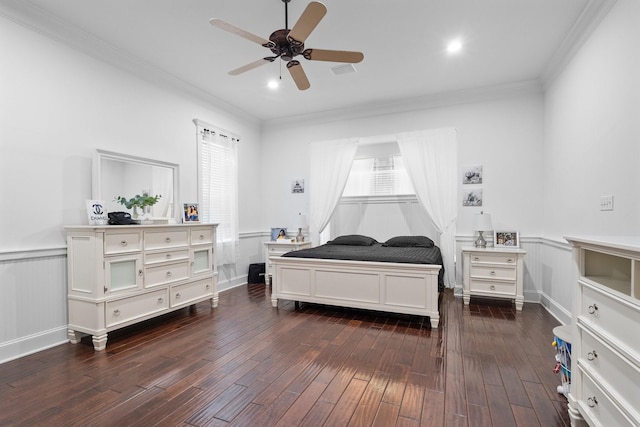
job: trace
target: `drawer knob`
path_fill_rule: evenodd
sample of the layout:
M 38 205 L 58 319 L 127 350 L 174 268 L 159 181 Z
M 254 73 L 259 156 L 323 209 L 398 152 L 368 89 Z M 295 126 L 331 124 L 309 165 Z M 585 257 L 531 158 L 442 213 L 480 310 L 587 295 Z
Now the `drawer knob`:
M 120 311 L 121 310 L 118 309 L 114 310 L 113 314 L 116 316 L 119 316 L 120 315 Z
M 171 277 L 172 276 L 172 272 L 171 271 L 167 271 L 166 274 L 167 277 Z
M 594 304 L 588 306 L 588 313 L 591 314 L 595 314 L 597 312 L 598 308 L 597 304 L 594 303 Z
M 507 263 L 512 263 L 513 261 L 513 259 L 509 258 L 508 260 L 507 258 Z
M 126 247 L 128 243 L 126 242 L 128 241 L 123 240 L 120 242 L 121 246 L 125 247 L 125 245 Z
M 496 274 L 496 272 L 494 271 L 490 271 L 490 275 L 495 276 Z
M 181 294 L 180 293 L 176 293 L 176 299 L 180 299 L 181 298 Z
M 591 361 L 595 360 L 598 356 L 596 351 L 594 350 L 587 354 L 587 358 L 590 362 Z
M 491 290 L 495 290 L 495 285 L 491 285 L 490 288 Z
M 158 303 L 160 303 L 160 304 L 164 302 L 163 298 L 161 297 L 158 298 Z
M 208 283 L 206 286 L 207 291 L 209 288 L 210 290 L 210 286 Z
M 168 243 L 171 242 L 171 238 L 169 237 L 168 237 L 164 240 Z
M 191 261 L 191 265 L 192 267 L 195 266 L 195 262 L 193 261 Z
M 587 405 L 592 408 L 593 408 L 598 404 L 597 400 L 595 396 L 594 396 L 587 398 Z
M 143 276 L 143 271 L 141 268 L 138 273 L 140 275 L 138 276 Z
M 202 234 L 201 233 L 200 238 L 201 240 L 205 238 L 206 237 Z
M 479 261 L 479 257 L 474 257 L 474 261 Z
M 169 259 L 173 258 L 172 257 L 172 255 L 170 254 L 166 254 L 166 258 Z

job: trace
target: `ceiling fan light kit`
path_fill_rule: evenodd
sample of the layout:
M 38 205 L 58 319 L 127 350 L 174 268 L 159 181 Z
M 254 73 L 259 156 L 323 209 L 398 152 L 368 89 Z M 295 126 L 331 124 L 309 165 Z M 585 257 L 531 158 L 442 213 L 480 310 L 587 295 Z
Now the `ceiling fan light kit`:
M 294 58 L 301 55 L 305 60 L 338 62 L 351 64 L 361 62 L 365 56 L 360 52 L 305 48 L 304 43 L 309 35 L 316 27 L 328 11 L 323 3 L 313 1 L 309 3 L 292 29 L 288 29 L 288 4 L 291 0 L 281 0 L 285 5 L 285 28 L 274 31 L 267 40 L 219 19 L 213 18 L 208 21 L 214 26 L 270 49 L 274 56 L 265 57 L 230 71 L 229 75 L 238 75 L 280 58 L 287 63 L 287 68 L 298 89 L 305 90 L 311 86 L 300 62 Z

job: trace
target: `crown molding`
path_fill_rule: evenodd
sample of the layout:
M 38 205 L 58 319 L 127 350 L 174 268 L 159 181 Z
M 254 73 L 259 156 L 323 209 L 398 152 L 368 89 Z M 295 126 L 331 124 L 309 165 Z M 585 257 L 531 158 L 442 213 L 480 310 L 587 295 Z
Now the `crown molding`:
M 268 130 L 272 128 L 279 128 L 286 124 L 289 128 L 293 122 L 297 125 L 308 125 L 351 120 L 372 117 L 438 108 L 463 104 L 488 101 L 543 92 L 540 80 L 529 80 L 519 82 L 455 91 L 436 93 L 417 97 L 401 99 L 389 102 L 375 104 L 368 104 L 364 106 L 354 106 L 295 116 L 290 116 L 280 119 L 265 120 L 263 124 L 263 130 Z
M 94 35 L 68 23 L 56 16 L 27 1 L 13 0 L 0 0 L 0 15 L 13 22 L 37 33 L 61 43 L 69 47 L 138 77 L 145 81 L 156 85 L 164 89 L 171 88 L 221 110 L 223 113 L 241 117 L 256 126 L 260 125 L 260 119 L 245 111 L 214 96 L 205 90 L 189 83 L 99 38 Z
M 545 91 L 572 59 L 604 19 L 618 0 L 590 0 L 585 7 L 569 32 L 541 73 L 541 80 Z

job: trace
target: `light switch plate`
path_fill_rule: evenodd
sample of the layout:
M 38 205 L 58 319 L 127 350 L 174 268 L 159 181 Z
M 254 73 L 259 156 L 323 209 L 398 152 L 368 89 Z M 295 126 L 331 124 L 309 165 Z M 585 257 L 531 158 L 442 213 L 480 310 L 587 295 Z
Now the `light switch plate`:
M 600 203 L 600 210 L 603 211 L 612 211 L 613 209 L 613 195 L 610 195 L 606 196 L 601 196 Z

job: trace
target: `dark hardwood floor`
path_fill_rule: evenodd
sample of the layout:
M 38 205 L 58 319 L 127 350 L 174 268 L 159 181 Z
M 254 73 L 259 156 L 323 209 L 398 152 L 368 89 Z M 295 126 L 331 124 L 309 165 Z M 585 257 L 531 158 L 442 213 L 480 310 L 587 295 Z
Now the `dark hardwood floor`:
M 551 344 L 557 321 L 538 304 L 525 304 L 522 312 L 516 312 L 510 303 L 474 300 L 468 308 L 448 290 L 441 300 L 441 324 L 437 330 L 430 330 L 428 319 L 307 304 L 299 305 L 281 301 L 278 309 L 272 308 L 263 284 L 251 284 L 221 293 L 217 310 L 204 303 L 110 334 L 106 351 L 94 352 L 89 338 L 76 345 L 69 343 L 0 365 L 0 425 L 5 426 L 324 426 L 569 426 L 565 398 L 555 390 L 561 379 L 553 373 L 555 351 Z

